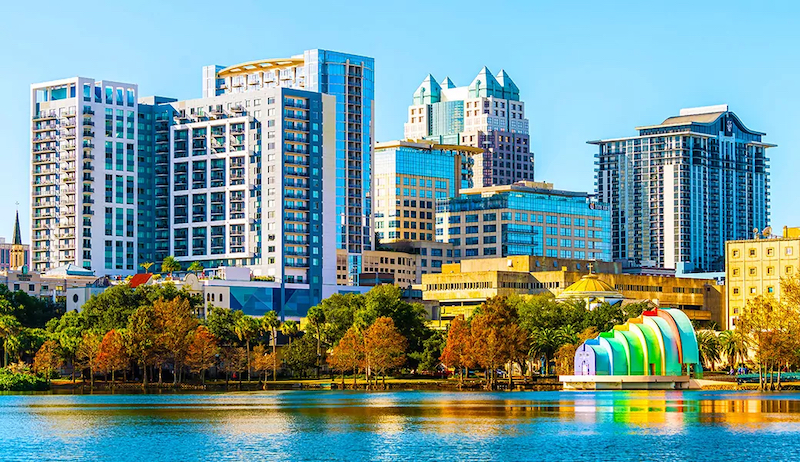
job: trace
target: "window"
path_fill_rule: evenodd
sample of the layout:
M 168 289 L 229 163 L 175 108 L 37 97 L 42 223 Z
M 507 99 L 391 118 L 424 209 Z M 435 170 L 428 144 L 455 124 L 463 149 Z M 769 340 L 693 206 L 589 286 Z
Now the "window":
M 733 288 L 733 293 L 734 295 L 738 295 L 739 293 L 739 288 Z
M 733 258 L 738 258 L 739 254 L 739 250 L 733 250 L 732 254 Z
M 754 276 L 757 274 L 756 269 L 755 267 L 750 267 L 749 270 L 749 275 Z
M 754 257 L 756 256 L 756 250 L 754 249 L 749 249 L 749 256 Z
M 790 265 L 785 268 L 785 273 L 788 275 L 793 274 L 793 266 Z
M 774 248 L 768 248 L 766 251 L 766 255 L 769 256 L 774 256 Z
M 754 287 L 750 287 L 749 292 L 750 290 L 750 294 L 755 294 L 756 292 L 756 288 Z
M 733 268 L 732 271 L 732 275 L 734 276 L 738 276 L 739 274 L 739 268 Z
M 768 275 L 774 275 L 774 267 L 770 267 L 772 266 L 768 267 L 767 266 L 766 273 Z
M 767 293 L 772 294 L 774 293 L 774 287 L 772 286 L 768 286 L 767 289 Z
M 789 256 L 793 255 L 793 249 L 792 247 L 788 247 L 785 249 L 785 253 L 788 257 Z

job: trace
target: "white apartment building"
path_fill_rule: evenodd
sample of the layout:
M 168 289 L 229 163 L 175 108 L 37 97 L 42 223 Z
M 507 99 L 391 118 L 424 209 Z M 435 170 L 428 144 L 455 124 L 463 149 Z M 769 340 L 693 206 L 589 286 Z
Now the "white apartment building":
M 137 107 L 138 87 L 132 84 L 76 77 L 31 85 L 32 230 L 32 269 L 41 272 L 70 263 L 93 271 L 99 276 L 106 274 L 133 274 L 137 268 L 135 252 L 137 241 L 136 187 L 137 183 Z

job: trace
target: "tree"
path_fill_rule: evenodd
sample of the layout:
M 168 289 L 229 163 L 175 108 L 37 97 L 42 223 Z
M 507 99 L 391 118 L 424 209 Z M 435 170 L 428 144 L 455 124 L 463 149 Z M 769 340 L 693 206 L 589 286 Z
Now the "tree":
M 310 335 L 306 335 L 299 338 L 297 341 L 290 343 L 284 356 L 285 365 L 292 371 L 293 376 L 305 377 L 308 369 L 314 367 L 316 360 L 316 347 L 314 339 Z
M 513 363 L 526 355 L 528 346 L 527 334 L 519 324 L 519 317 L 517 303 L 505 297 L 499 296 L 488 299 L 473 316 L 471 322 L 471 346 L 472 360 L 486 369 L 486 388 L 491 389 L 496 389 L 496 372 L 498 367 L 509 364 L 509 387 L 512 383 Z
M 182 364 L 186 357 L 191 340 L 191 336 L 199 323 L 192 313 L 189 301 L 182 298 L 175 298 L 171 300 L 159 299 L 153 305 L 155 320 L 155 331 L 161 356 L 172 360 L 174 374 L 174 384 L 178 384 Z
M 95 371 L 97 370 L 98 358 L 100 351 L 101 337 L 97 334 L 89 332 L 83 334 L 82 340 L 77 350 L 76 357 L 81 367 L 89 369 L 90 385 L 93 389 Z
M 10 339 L 17 334 L 21 327 L 21 325 L 13 315 L 5 314 L 0 315 L 0 338 L 2 338 L 4 354 L 3 367 L 8 367 L 8 360 L 10 343 Z
M 277 331 L 281 324 L 280 319 L 275 311 L 267 311 L 261 319 L 261 330 L 266 333 L 269 333 L 271 337 L 273 353 L 273 359 L 275 362 L 273 365 L 273 381 L 276 381 L 277 365 Z
M 248 377 L 248 381 L 251 381 L 250 362 L 250 341 L 258 334 L 259 328 L 259 322 L 254 318 L 246 315 L 237 319 L 236 323 L 234 326 L 234 330 L 240 342 L 245 342 L 246 346 L 246 357 Z
M 206 319 L 205 324 L 209 330 L 218 340 L 222 344 L 229 345 L 236 341 L 238 337 L 235 331 L 235 327 L 239 319 L 243 317 L 244 313 L 240 310 L 232 310 L 220 307 L 212 306 Z
M 182 267 L 181 266 L 180 261 L 176 260 L 174 256 L 168 256 L 163 259 L 161 269 L 163 273 L 169 273 L 171 278 L 174 271 L 180 271 Z
M 128 364 L 129 359 L 125 345 L 124 330 L 120 330 L 112 329 L 105 334 L 100 344 L 100 352 L 98 356 L 97 367 L 106 373 L 110 373 L 112 383 L 115 383 L 115 371 L 126 369 Z
M 407 345 L 407 340 L 394 325 L 394 321 L 389 317 L 380 317 L 364 332 L 364 342 L 365 362 L 368 373 L 368 380 L 373 370 L 381 375 L 383 379 L 383 388 L 386 389 L 385 378 L 386 371 L 403 365 L 405 361 L 405 353 Z
M 192 272 L 197 276 L 199 272 L 200 274 L 205 269 L 203 265 L 198 261 L 194 261 L 187 269 L 187 270 Z
M 393 285 L 385 284 L 372 288 L 364 297 L 364 307 L 355 313 L 355 325 L 364 330 L 378 318 L 387 317 L 392 319 L 395 327 L 403 337 L 407 338 L 409 352 L 421 352 L 424 348 L 423 344 L 432 334 L 432 330 L 427 327 L 424 307 L 420 304 L 408 303 L 402 299 L 402 289 Z M 416 367 L 416 361 L 409 361 L 412 367 Z
M 200 374 L 202 384 L 205 385 L 205 371 L 209 368 L 214 365 L 217 354 L 219 350 L 216 337 L 204 326 L 198 326 L 190 336 L 190 340 L 186 362 L 192 370 Z
M 152 262 L 144 262 L 139 265 L 141 267 L 142 267 L 145 273 L 148 273 L 150 268 L 155 264 Z
M 323 314 L 324 327 L 321 333 L 321 337 L 324 343 L 331 346 L 337 344 L 343 337 L 350 327 L 354 325 L 356 312 L 363 308 L 364 304 L 364 296 L 360 294 L 350 293 L 341 294 L 337 293 L 325 299 L 320 302 L 319 306 Z
M 570 375 L 574 373 L 574 366 L 575 354 L 579 346 L 588 339 L 595 338 L 598 334 L 597 330 L 593 327 L 588 327 L 579 334 L 573 335 L 572 329 L 564 329 L 557 332 L 563 342 L 568 342 L 561 345 L 556 351 L 554 355 L 556 366 L 556 373 L 563 375 Z
M 739 364 L 744 362 L 749 350 L 749 338 L 743 333 L 741 329 L 723 331 L 719 334 L 719 338 L 720 349 L 728 361 L 729 367 L 734 368 Z
M 343 389 L 344 387 L 344 374 L 348 371 L 353 371 L 353 388 L 357 388 L 357 379 L 356 375 L 359 367 L 363 361 L 364 357 L 364 343 L 362 335 L 356 327 L 350 327 L 345 334 L 332 350 L 329 361 L 332 368 L 341 372 L 341 379 Z
M 286 320 L 281 326 L 281 333 L 288 338 L 289 344 L 291 346 L 293 338 L 297 336 L 299 331 L 299 327 L 297 322 L 292 320 Z
M 156 331 L 157 323 L 155 311 L 152 305 L 142 305 L 133 312 L 128 320 L 127 335 L 127 348 L 130 356 L 142 366 L 142 386 L 145 388 L 148 382 L 147 367 L 152 364 L 157 353 L 157 335 Z
M 463 385 L 464 369 L 469 367 L 472 363 L 471 358 L 471 333 L 469 324 L 461 316 L 454 319 L 449 325 L 445 346 L 442 352 L 441 359 L 447 367 L 451 367 L 458 372 L 459 378 L 459 388 Z
M 49 382 L 54 371 L 61 367 L 62 361 L 58 353 L 58 343 L 54 340 L 47 340 L 39 349 L 36 354 L 34 360 L 34 371 L 43 375 L 48 382 Z
M 558 349 L 564 344 L 564 342 L 558 331 L 550 328 L 536 329 L 531 335 L 531 347 L 529 351 L 530 356 L 534 356 L 543 360 L 543 366 L 541 370 L 544 375 L 549 374 L 550 370 L 550 361 L 553 357 Z
M 701 362 L 707 370 L 714 370 L 714 365 L 720 358 L 720 343 L 718 337 L 713 331 L 705 330 L 700 330 L 696 332 L 696 338 Z
M 315 361 L 316 378 L 319 378 L 320 368 L 322 335 L 322 331 L 325 321 L 325 310 L 319 305 L 310 308 L 307 314 L 307 319 L 310 327 L 313 329 L 316 342 L 316 363 Z
M 263 373 L 263 381 L 266 382 L 268 371 L 272 371 L 276 363 L 273 353 L 267 353 L 267 348 L 263 345 L 258 345 L 253 348 L 253 368 L 261 378 Z M 263 387 L 266 388 L 266 383 Z
M 58 342 L 59 346 L 58 350 L 61 357 L 70 363 L 72 370 L 71 374 L 73 384 L 75 381 L 75 360 L 78 348 L 82 341 L 83 332 L 86 330 L 86 320 L 82 313 L 71 311 L 65 314 L 60 318 L 49 321 L 46 329 L 51 333 L 53 338 Z
M 445 338 L 443 332 L 439 331 L 434 331 L 430 337 L 423 342 L 423 350 L 420 352 L 413 352 L 408 354 L 418 363 L 418 370 L 431 373 L 437 372 L 437 369 L 441 362 L 440 358 L 445 344 Z

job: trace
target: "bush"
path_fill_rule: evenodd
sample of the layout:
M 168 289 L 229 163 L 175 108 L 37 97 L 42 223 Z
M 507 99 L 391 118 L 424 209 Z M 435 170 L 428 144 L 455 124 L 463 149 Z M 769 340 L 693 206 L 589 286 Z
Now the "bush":
M 28 373 L 16 373 L 0 367 L 0 391 L 39 391 L 48 390 L 49 386 L 44 378 Z

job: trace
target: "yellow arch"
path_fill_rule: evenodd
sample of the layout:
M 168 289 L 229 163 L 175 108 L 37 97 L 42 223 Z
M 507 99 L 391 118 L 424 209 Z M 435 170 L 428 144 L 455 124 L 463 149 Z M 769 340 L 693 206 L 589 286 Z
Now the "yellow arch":
M 662 352 L 661 359 L 661 368 L 662 374 L 666 374 L 666 350 L 662 333 L 660 329 L 656 323 L 650 317 L 642 316 L 642 323 L 646 325 L 651 328 L 654 332 L 657 338 Z

